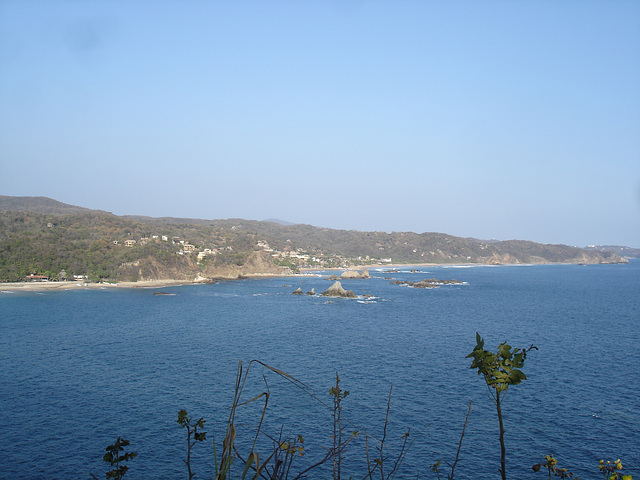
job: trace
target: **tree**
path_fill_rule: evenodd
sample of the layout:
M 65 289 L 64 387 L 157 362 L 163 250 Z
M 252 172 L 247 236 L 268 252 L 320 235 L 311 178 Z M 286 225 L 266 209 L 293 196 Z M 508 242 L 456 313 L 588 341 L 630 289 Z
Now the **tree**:
M 501 451 L 501 462 L 500 471 L 502 480 L 506 480 L 506 452 L 504 438 L 505 432 L 502 413 L 502 403 L 509 387 L 518 384 L 527 379 L 526 375 L 520 370 L 523 366 L 528 352 L 536 347 L 532 345 L 527 349 L 514 349 L 505 342 L 499 344 L 496 354 L 484 349 L 484 340 L 476 331 L 476 345 L 471 353 L 466 358 L 473 358 L 470 368 L 477 369 L 479 375 L 483 375 L 493 401 L 496 407 L 499 424 L 499 436 Z

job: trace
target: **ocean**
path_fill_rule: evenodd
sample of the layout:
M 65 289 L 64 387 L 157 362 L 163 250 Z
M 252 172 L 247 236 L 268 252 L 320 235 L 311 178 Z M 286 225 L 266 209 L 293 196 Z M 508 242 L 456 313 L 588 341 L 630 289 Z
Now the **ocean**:
M 138 456 L 129 462 L 128 479 L 186 479 L 186 431 L 176 423 L 178 410 L 185 408 L 194 419 L 204 417 L 207 440 L 193 447 L 192 467 L 200 480 L 214 477 L 213 441 L 220 445 L 233 394 L 239 360 L 245 371 L 253 358 L 283 371 L 305 384 L 305 391 L 258 363 L 251 364 L 243 400 L 270 392 L 263 429 L 272 438 L 305 437 L 305 455 L 294 460 L 291 473 L 320 460 L 333 441 L 329 390 L 338 375 L 349 394 L 341 403 L 345 435 L 358 431 L 345 454 L 342 477 L 364 478 L 367 436 L 371 459 L 379 457 L 375 440 L 383 437 L 389 393 L 392 389 L 385 447 L 385 471 L 389 472 L 408 429 L 411 444 L 396 478 L 438 478 L 429 467 L 438 460 L 453 462 L 470 401 L 472 405 L 455 479 L 499 479 L 498 421 L 484 379 L 468 367 L 477 331 L 485 340 L 485 348 L 493 350 L 503 341 L 520 348 L 535 345 L 522 369 L 529 379 L 509 389 L 504 405 L 508 478 L 545 478 L 545 473 L 530 470 L 549 453 L 582 479 L 599 478 L 598 461 L 622 459 L 624 471 L 640 478 L 640 260 L 624 265 L 447 266 L 371 270 L 372 278 L 341 282 L 359 296 L 356 300 L 291 294 L 297 287 L 322 293 L 332 282 L 320 276 L 255 279 L 165 288 L 161 291 L 175 295 L 153 295 L 154 288 L 0 293 L 0 479 L 36 479 L 103 478 L 109 466 L 102 459 L 105 448 L 119 436 L 128 439 Z M 260 416 L 262 398 L 238 409 L 238 443 L 245 456 Z M 411 281 L 434 278 L 464 282 L 433 289 L 419 289 L 390 283 L 392 278 Z M 258 439 L 262 459 L 266 458 L 272 441 L 265 434 Z M 330 464 L 309 473 L 307 478 L 330 478 Z

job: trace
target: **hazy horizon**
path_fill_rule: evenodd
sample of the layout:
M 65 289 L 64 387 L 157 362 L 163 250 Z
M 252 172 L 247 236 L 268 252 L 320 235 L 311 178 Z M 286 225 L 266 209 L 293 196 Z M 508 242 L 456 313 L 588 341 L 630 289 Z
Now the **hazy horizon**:
M 581 246 L 593 244 L 640 246 L 640 3 L 632 1 L 505 2 L 500 0 L 407 2 L 373 1 L 241 2 L 59 1 L 0 1 L 0 194 L 16 196 L 45 196 L 69 204 L 109 211 L 115 214 L 199 218 L 277 219 L 329 228 L 380 231 L 438 232 L 482 239 L 515 239 Z

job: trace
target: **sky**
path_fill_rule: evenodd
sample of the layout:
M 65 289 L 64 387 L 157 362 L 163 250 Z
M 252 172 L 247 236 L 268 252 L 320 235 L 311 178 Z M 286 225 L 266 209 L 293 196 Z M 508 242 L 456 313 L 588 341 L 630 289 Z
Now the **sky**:
M 123 214 L 201 218 L 277 219 L 323 227 L 372 231 L 438 232 L 484 239 L 517 239 L 573 245 L 608 244 L 640 247 L 640 2 L 623 0 L 325 1 L 164 1 L 120 0 L 72 1 L 0 0 L 0 195 L 47 196 L 71 204 Z

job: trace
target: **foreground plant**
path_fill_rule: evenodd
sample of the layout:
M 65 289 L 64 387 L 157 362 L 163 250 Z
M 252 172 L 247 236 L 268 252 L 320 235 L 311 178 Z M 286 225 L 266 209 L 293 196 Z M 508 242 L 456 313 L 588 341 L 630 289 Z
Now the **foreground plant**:
M 191 463 L 191 451 L 197 442 L 203 442 L 206 438 L 206 432 L 200 431 L 204 426 L 205 421 L 202 417 L 194 422 L 188 415 L 187 410 L 179 410 L 177 422 L 181 427 L 187 429 L 187 459 L 183 460 L 186 465 L 188 470 L 189 480 L 191 480 L 196 474 L 192 472 Z M 193 442 L 191 439 L 193 434 Z
M 504 438 L 505 432 L 502 411 L 502 403 L 509 387 L 513 385 L 517 385 L 528 377 L 520 370 L 523 366 L 528 352 L 536 347 L 532 345 L 527 349 L 514 349 L 505 342 L 500 344 L 496 353 L 484 349 L 484 339 L 476 332 L 476 345 L 471 353 L 466 358 L 473 358 L 470 368 L 477 369 L 479 375 L 483 375 L 493 401 L 496 407 L 499 424 L 499 438 L 501 450 L 500 463 L 500 471 L 502 480 L 506 480 L 506 450 Z
M 451 463 L 439 459 L 436 463 L 431 466 L 431 470 L 437 475 L 438 480 L 440 480 L 440 474 L 444 472 L 442 466 L 443 461 L 447 465 L 449 469 L 449 473 L 447 475 L 447 480 L 453 480 L 454 478 L 455 469 L 459 461 L 462 445 L 466 429 L 469 419 L 471 411 L 472 406 L 472 402 L 470 402 L 465 420 L 460 437 L 454 461 Z
M 565 468 L 561 468 L 557 466 L 557 459 L 555 459 L 553 455 L 545 455 L 545 463 L 539 463 L 532 466 L 533 471 L 535 472 L 539 471 L 542 467 L 546 468 L 548 472 L 548 478 L 549 480 L 553 477 L 551 476 L 563 478 L 570 478 L 575 480 L 579 480 L 579 478 Z
M 273 471 L 270 478 L 274 479 L 287 479 L 295 458 L 305 456 L 304 438 L 300 435 L 297 435 L 296 437 L 290 440 L 283 441 L 281 440 L 277 442 L 279 449 L 275 456 Z
M 232 477 L 233 472 L 232 467 L 236 457 L 243 465 L 242 472 L 237 475 L 241 479 L 250 478 L 254 479 L 265 478 L 272 480 L 286 480 L 292 476 L 294 480 L 300 478 L 304 478 L 309 471 L 324 463 L 331 458 L 331 451 L 321 460 L 294 475 L 290 471 L 294 458 L 304 455 L 304 439 L 300 436 L 290 439 L 281 439 L 276 440 L 265 433 L 262 428 L 270 395 L 269 387 L 263 374 L 265 390 L 247 400 L 242 400 L 246 383 L 252 366 L 258 365 L 288 381 L 305 392 L 309 393 L 306 385 L 283 371 L 256 360 L 252 360 L 244 370 L 243 363 L 239 362 L 236 377 L 234 396 L 226 426 L 226 432 L 222 442 L 222 453 L 219 459 L 216 446 L 214 440 L 214 454 L 216 465 L 216 471 L 215 480 L 224 480 Z M 238 408 L 258 401 L 263 402 L 261 409 L 260 418 L 253 434 L 250 434 L 251 444 L 248 455 L 241 453 L 236 444 L 236 430 L 235 425 Z M 258 452 L 258 440 L 260 436 L 265 436 L 273 442 L 273 447 L 262 456 Z
M 347 440 L 343 442 L 343 437 L 344 429 L 342 423 L 342 401 L 351 393 L 347 390 L 340 389 L 340 378 L 336 372 L 336 381 L 335 386 L 331 387 L 329 393 L 332 398 L 333 404 L 333 433 L 332 437 L 333 441 L 333 480 L 340 480 L 341 476 L 342 456 L 347 444 L 357 436 L 357 432 L 353 431 Z
M 632 475 L 625 475 L 620 472 L 623 467 L 620 459 L 617 459 L 615 462 L 600 460 L 599 469 L 600 471 L 607 480 L 632 480 Z
M 398 454 L 393 459 L 383 450 L 387 443 L 386 434 L 389 417 L 391 394 L 390 390 L 382 440 L 378 439 L 348 421 L 343 414 L 343 400 L 349 396 L 349 391 L 342 389 L 340 378 L 336 372 L 335 384 L 329 389 L 330 403 L 310 392 L 307 386 L 284 372 L 253 359 L 244 370 L 241 361 L 238 367 L 234 399 L 227 422 L 227 429 L 222 444 L 222 456 L 218 458 L 216 444 L 214 440 L 214 453 L 216 465 L 215 480 L 224 480 L 234 477 L 242 479 L 249 478 L 255 479 L 262 478 L 272 480 L 296 480 L 304 478 L 314 478 L 310 472 L 327 463 L 332 461 L 331 477 L 336 480 L 342 478 L 343 472 L 344 454 L 360 434 L 364 433 L 366 449 L 367 473 L 364 478 L 373 479 L 374 476 L 383 480 L 394 479 L 414 439 L 410 439 L 408 430 L 402 437 L 402 444 Z M 242 400 L 244 390 L 251 365 L 258 365 L 280 376 L 332 411 L 332 445 L 325 449 L 324 455 L 300 471 L 294 472 L 292 468 L 294 460 L 305 455 L 304 438 L 300 435 L 284 438 L 281 431 L 279 437 L 270 436 L 262 427 L 270 395 L 268 385 L 264 376 L 265 391 L 247 400 Z M 254 433 L 248 455 L 240 452 L 236 444 L 235 416 L 239 408 L 259 400 L 263 401 L 260 418 Z M 271 440 L 273 448 L 266 451 L 266 455 L 259 455 L 258 450 L 259 445 L 265 448 L 257 439 L 262 436 Z M 369 449 L 370 441 L 376 444 L 377 458 L 370 462 Z M 232 465 L 235 458 L 241 465 L 237 471 Z M 385 464 L 389 465 L 385 471 Z
M 539 463 L 532 466 L 532 469 L 536 472 L 540 470 L 543 467 L 548 470 L 548 478 L 551 479 L 552 477 L 568 478 L 576 480 L 580 479 L 565 468 L 559 468 L 557 465 L 557 459 L 555 459 L 553 455 L 545 455 L 545 463 Z M 632 475 L 625 475 L 621 473 L 623 467 L 620 458 L 613 462 L 600 460 L 599 465 L 599 470 L 606 480 L 632 480 Z
M 122 462 L 126 462 L 137 456 L 137 454 L 133 452 L 120 453 L 124 451 L 124 447 L 128 447 L 130 443 L 128 440 L 118 437 L 115 443 L 106 447 L 107 452 L 103 457 L 103 461 L 108 462 L 114 468 L 106 473 L 106 479 L 112 479 L 121 480 L 128 470 L 128 465 L 121 465 Z M 91 477 L 97 480 L 97 477 L 91 473 Z

